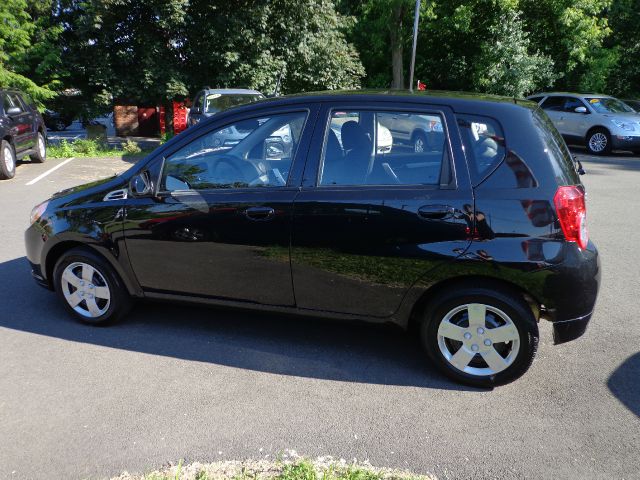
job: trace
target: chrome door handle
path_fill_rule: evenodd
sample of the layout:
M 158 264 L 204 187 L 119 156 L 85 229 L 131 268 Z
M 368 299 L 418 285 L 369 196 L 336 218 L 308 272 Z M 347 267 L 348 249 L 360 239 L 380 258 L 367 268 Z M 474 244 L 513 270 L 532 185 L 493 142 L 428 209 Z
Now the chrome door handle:
M 428 219 L 442 220 L 453 216 L 456 210 L 452 207 L 447 205 L 426 205 L 419 208 L 417 213 L 421 218 Z
M 268 220 L 274 216 L 275 212 L 274 208 L 268 207 L 248 207 L 244 212 L 245 216 L 251 220 L 258 221 Z

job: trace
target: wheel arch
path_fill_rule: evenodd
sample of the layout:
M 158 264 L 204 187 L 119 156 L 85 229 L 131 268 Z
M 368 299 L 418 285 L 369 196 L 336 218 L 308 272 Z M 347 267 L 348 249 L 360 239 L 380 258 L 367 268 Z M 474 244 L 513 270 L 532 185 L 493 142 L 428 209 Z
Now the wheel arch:
M 514 296 L 523 300 L 529 307 L 537 322 L 539 322 L 541 313 L 540 308 L 541 302 L 520 286 L 512 282 L 496 277 L 481 275 L 472 275 L 470 276 L 457 276 L 448 278 L 440 281 L 434 284 L 421 294 L 413 306 L 408 320 L 407 329 L 413 332 L 417 330 L 427 308 L 433 299 L 440 293 L 449 289 L 456 288 L 476 288 L 481 285 L 484 288 L 500 290 L 504 293 Z
M 590 127 L 586 133 L 584 140 L 587 141 L 593 132 L 597 130 L 603 130 L 610 136 L 611 136 L 611 132 L 609 128 L 604 126 L 605 125 L 597 125 Z
M 117 261 L 109 256 L 104 254 L 98 249 L 86 243 L 75 240 L 63 240 L 51 247 L 46 254 L 43 264 L 45 277 L 50 289 L 54 291 L 53 271 L 58 260 L 68 251 L 75 248 L 81 248 L 86 250 L 99 257 L 110 265 L 125 287 L 131 296 L 141 296 L 141 292 L 136 282 L 131 279 L 118 263 Z

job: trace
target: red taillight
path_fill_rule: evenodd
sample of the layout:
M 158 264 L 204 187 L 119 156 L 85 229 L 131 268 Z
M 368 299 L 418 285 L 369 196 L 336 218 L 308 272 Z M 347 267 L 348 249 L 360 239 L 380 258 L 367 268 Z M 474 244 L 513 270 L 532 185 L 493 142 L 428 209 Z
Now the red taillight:
M 585 195 L 582 188 L 575 186 L 560 186 L 554 197 L 554 203 L 561 228 L 567 241 L 572 242 L 576 242 L 581 249 L 585 249 L 588 242 L 588 234 L 586 224 L 586 214 Z

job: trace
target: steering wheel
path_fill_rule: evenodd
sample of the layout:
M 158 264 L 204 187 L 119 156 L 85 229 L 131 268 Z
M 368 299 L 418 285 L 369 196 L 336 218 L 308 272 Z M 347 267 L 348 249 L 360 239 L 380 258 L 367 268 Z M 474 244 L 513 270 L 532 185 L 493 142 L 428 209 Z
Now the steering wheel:
M 240 182 L 245 183 L 250 186 L 258 185 L 262 183 L 260 176 L 256 171 L 256 177 L 248 181 L 247 181 L 245 172 L 238 166 L 239 159 L 232 156 L 225 156 L 218 159 L 212 169 L 214 178 L 218 179 L 222 179 L 221 183 L 225 183 L 224 180 L 232 180 L 226 183 L 232 184 Z

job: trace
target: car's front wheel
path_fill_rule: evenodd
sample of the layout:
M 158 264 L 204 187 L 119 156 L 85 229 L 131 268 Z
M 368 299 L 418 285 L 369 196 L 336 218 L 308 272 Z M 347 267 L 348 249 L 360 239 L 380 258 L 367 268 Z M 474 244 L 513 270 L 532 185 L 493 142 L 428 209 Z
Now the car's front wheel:
M 463 287 L 440 294 L 429 303 L 420 330 L 422 344 L 430 358 L 441 371 L 458 382 L 477 387 L 490 387 L 511 382 L 523 375 L 532 363 L 538 346 L 538 330 L 536 321 L 530 308 L 519 296 L 506 290 L 471 287 Z
M 608 154 L 611 150 L 612 147 L 611 142 L 611 137 L 608 131 L 602 128 L 592 130 L 588 133 L 586 141 L 586 146 L 588 150 L 591 154 L 597 155 L 601 155 Z
M 77 248 L 66 252 L 58 261 L 54 269 L 54 279 L 55 289 L 69 311 L 79 320 L 86 323 L 96 325 L 103 325 L 116 321 L 125 315 L 131 307 L 132 300 L 117 274 L 110 265 L 99 256 L 87 249 Z
M 7 140 L 2 140 L 0 146 L 0 179 L 10 179 L 15 176 L 16 168 L 16 158 L 15 151 L 12 145 Z
M 35 153 L 30 155 L 31 162 L 39 163 L 43 163 L 46 159 L 46 144 L 44 136 L 41 132 L 38 132 L 36 142 Z

